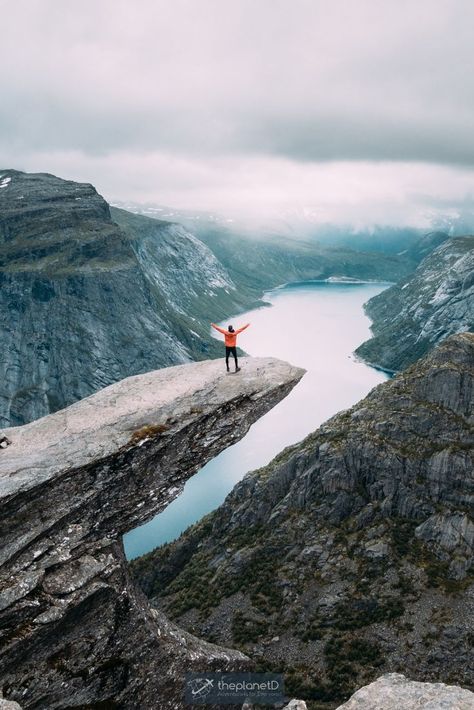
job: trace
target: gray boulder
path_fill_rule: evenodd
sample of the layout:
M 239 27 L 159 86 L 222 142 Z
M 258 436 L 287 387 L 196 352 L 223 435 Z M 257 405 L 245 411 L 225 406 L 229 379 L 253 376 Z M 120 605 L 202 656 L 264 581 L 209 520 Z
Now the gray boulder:
M 372 683 L 360 689 L 343 705 L 339 706 L 338 710 L 474 710 L 474 693 L 456 686 L 437 683 L 418 682 L 407 679 L 404 675 L 397 673 L 391 673 L 382 676 Z
M 10 701 L 3 698 L 2 692 L 0 690 L 0 710 L 22 710 L 22 709 L 20 705 L 14 701 Z

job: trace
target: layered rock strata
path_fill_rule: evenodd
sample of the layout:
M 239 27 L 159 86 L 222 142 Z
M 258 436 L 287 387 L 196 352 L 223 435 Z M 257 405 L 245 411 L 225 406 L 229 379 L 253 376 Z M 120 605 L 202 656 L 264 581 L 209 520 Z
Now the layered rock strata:
M 154 516 L 179 494 L 188 478 L 219 451 L 241 438 L 254 421 L 283 398 L 301 378 L 303 371 L 276 359 L 243 359 L 239 376 L 225 376 L 221 362 L 211 361 L 175 367 L 125 379 L 69 407 L 24 426 L 2 431 L 11 443 L 0 451 L 1 548 L 0 553 L 0 686 L 6 699 L 19 702 L 23 708 L 105 707 L 110 708 L 180 708 L 183 701 L 183 673 L 187 670 L 240 668 L 248 662 L 242 653 L 208 644 L 174 625 L 160 611 L 152 609 L 144 595 L 131 580 L 123 551 L 121 535 Z

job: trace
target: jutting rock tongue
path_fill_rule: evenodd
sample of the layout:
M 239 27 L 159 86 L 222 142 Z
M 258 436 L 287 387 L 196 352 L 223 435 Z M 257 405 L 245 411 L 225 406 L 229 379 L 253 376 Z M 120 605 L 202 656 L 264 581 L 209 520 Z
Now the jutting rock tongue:
M 0 497 L 2 502 L 0 567 L 0 625 L 1 631 L 0 676 L 4 696 L 26 708 L 95 706 L 129 708 L 179 708 L 183 702 L 182 675 L 184 670 L 244 668 L 248 659 L 241 653 L 209 644 L 180 629 L 160 612 L 151 609 L 144 594 L 131 582 L 120 536 L 152 517 L 176 497 L 192 474 L 224 448 L 240 439 L 256 420 L 283 398 L 297 383 L 305 372 L 276 359 L 244 358 L 240 377 L 226 378 L 220 361 L 210 361 L 164 369 L 125 379 L 61 411 L 21 427 L 7 429 L 0 433 L 12 443 L 0 451 Z

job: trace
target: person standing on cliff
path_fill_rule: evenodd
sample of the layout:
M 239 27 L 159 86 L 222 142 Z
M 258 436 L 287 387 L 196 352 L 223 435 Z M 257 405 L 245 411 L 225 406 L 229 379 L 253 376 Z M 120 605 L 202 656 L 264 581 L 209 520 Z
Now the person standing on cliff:
M 250 326 L 250 322 L 235 331 L 232 325 L 229 325 L 227 330 L 224 329 L 213 323 L 210 325 L 216 330 L 223 334 L 225 338 L 226 356 L 226 364 L 227 372 L 229 372 L 229 357 L 232 353 L 235 363 L 235 373 L 239 372 L 241 368 L 238 365 L 237 351 L 236 347 L 237 339 L 237 335 Z

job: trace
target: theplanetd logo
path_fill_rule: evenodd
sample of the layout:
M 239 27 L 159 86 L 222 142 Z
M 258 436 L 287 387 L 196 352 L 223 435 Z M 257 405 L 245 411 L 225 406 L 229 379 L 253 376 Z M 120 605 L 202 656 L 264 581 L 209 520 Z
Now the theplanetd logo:
M 211 705 L 216 704 L 237 704 L 245 702 L 267 704 L 273 704 L 284 700 L 284 693 L 283 676 L 279 674 L 265 673 L 187 673 L 185 680 L 185 702 L 190 705 L 205 704 Z
M 209 678 L 202 677 L 187 679 L 187 689 L 195 700 L 196 701 L 201 701 L 207 697 L 212 691 L 214 687 L 214 680 Z

